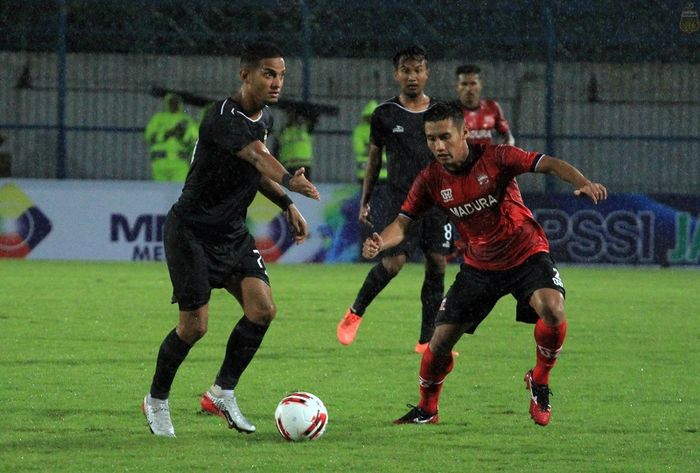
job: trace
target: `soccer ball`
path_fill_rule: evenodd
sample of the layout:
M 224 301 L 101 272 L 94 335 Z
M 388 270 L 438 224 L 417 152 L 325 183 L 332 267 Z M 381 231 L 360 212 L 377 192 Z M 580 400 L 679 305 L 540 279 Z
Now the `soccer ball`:
M 316 396 L 307 392 L 294 392 L 284 397 L 277 406 L 275 413 L 275 420 L 277 428 L 284 439 L 288 441 L 314 440 L 319 438 L 324 433 L 328 423 L 328 413 L 326 408 L 322 401 Z

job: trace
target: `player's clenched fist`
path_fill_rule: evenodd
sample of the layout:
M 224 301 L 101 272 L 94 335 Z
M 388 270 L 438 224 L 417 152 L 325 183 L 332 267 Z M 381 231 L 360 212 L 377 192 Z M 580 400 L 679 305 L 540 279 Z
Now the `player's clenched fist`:
M 380 252 L 382 247 L 383 241 L 380 235 L 376 232 L 369 238 L 367 238 L 363 244 L 362 254 L 365 258 L 369 259 L 373 258 Z

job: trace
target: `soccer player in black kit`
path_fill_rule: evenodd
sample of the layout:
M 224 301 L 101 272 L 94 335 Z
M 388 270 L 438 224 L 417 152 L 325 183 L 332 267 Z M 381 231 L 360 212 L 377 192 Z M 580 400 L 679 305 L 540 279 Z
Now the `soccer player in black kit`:
M 172 302 L 179 305 L 179 322 L 161 343 L 150 391 L 143 400 L 142 410 L 153 433 L 160 436 L 175 437 L 170 415 L 168 397 L 175 374 L 191 348 L 208 330 L 208 304 L 212 288 L 224 288 L 238 300 L 244 312 L 228 339 L 224 359 L 213 384 L 201 399 L 202 411 L 223 417 L 230 428 L 250 434 L 257 428 L 240 412 L 234 391 L 240 377 L 254 356 L 276 312 L 264 262 L 245 223 L 247 209 L 258 191 L 281 208 L 292 228 L 297 243 L 301 243 L 308 235 L 306 222 L 279 184 L 293 191 L 314 199 L 320 200 L 318 190 L 304 177 L 303 168 L 291 176 L 265 147 L 265 140 L 272 128 L 272 116 L 267 104 L 277 102 L 284 81 L 285 63 L 279 48 L 272 43 L 254 43 L 243 50 L 239 73 L 242 84 L 233 96 L 214 104 L 203 118 L 191 166 L 181 196 L 167 215 L 164 243 L 173 292 Z
M 383 218 L 382 227 L 388 225 L 399 210 L 417 174 L 432 161 L 433 157 L 426 144 L 423 123 L 423 115 L 435 102 L 423 92 L 429 75 L 427 52 L 419 46 L 412 46 L 396 53 L 393 58 L 394 76 L 400 88 L 400 95 L 386 101 L 377 107 L 371 117 L 369 158 L 363 184 L 359 215 L 360 222 L 369 225 L 369 204 L 381 167 L 383 149 L 387 155 L 387 171 L 388 205 L 382 211 Z M 425 350 L 434 330 L 434 320 L 443 297 L 446 256 L 451 251 L 452 229 L 446 217 L 436 209 L 422 218 L 402 244 L 384 253 L 381 261 L 370 270 L 353 304 L 346 312 L 337 327 L 337 339 L 346 346 L 353 342 L 366 309 L 374 299 L 401 270 L 411 252 L 419 246 L 425 257 L 425 276 L 421 292 L 422 310 L 422 319 L 420 335 L 414 351 L 421 353 Z

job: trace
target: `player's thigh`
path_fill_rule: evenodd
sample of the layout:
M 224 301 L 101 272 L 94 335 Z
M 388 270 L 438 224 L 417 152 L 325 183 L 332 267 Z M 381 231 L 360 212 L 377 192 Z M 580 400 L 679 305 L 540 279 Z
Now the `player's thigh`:
M 473 333 L 481 322 L 486 318 L 502 294 L 490 273 L 485 271 L 481 271 L 466 264 L 462 264 L 454 282 L 448 291 L 438 312 L 435 323 L 436 327 L 445 324 L 461 325 L 464 333 Z
M 532 256 L 516 269 L 512 270 L 509 285 L 509 290 L 517 300 L 517 312 L 516 317 L 519 322 L 535 323 L 541 317 L 551 324 L 564 319 L 564 305 L 565 291 L 563 282 L 555 263 L 550 255 L 543 251 Z
M 193 311 L 207 304 L 210 298 L 211 288 L 209 281 L 208 260 L 202 245 L 188 228 L 170 211 L 165 221 L 164 245 L 168 269 L 173 288 L 172 302 L 178 304 L 181 311 Z
M 246 316 L 252 321 L 260 325 L 270 325 L 276 314 L 276 308 L 272 296 L 271 288 L 266 282 L 259 278 L 254 276 L 248 276 L 240 279 L 240 301 Z
M 276 311 L 272 297 L 269 279 L 263 259 L 255 247 L 254 242 L 250 242 L 246 251 L 236 263 L 232 274 L 225 282 L 224 286 L 238 301 L 242 307 L 246 316 L 254 322 L 265 325 L 269 324 L 275 316 Z

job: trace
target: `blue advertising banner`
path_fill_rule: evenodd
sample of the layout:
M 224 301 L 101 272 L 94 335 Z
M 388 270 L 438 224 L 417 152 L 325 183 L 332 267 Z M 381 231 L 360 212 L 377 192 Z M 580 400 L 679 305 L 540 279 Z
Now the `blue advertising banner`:
M 544 228 L 550 241 L 550 250 L 555 259 L 561 262 L 582 263 L 686 265 L 700 265 L 700 228 L 697 223 L 700 210 L 700 196 L 625 194 L 613 194 L 601 204 L 593 205 L 587 199 L 575 197 L 571 194 L 557 194 L 552 196 L 530 195 L 524 197 L 525 201 Z
M 167 211 L 181 193 L 181 184 L 145 182 L 32 180 L 28 179 L 0 179 L 0 258 L 159 261 L 164 261 L 163 228 Z M 583 264 L 608 264 L 680 266 L 700 266 L 700 196 L 624 194 L 611 194 L 601 205 L 593 205 L 586 199 L 567 194 L 543 195 L 524 195 L 525 202 L 546 231 L 554 258 L 559 262 Z M 327 263 L 360 261 L 360 242 L 372 232 L 382 230 L 381 218 L 384 193 L 378 190 L 371 201 L 376 228 L 360 227 L 358 220 L 360 186 L 352 184 L 320 184 L 321 202 L 294 195 L 295 203 L 307 220 L 310 236 L 302 245 L 295 245 L 284 216 L 276 206 L 262 196 L 257 197 L 248 211 L 248 226 L 265 261 L 287 263 L 322 262 Z M 451 261 L 460 261 L 455 254 Z

